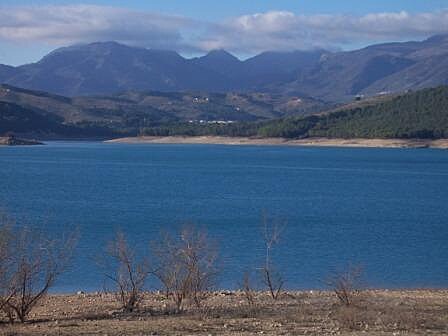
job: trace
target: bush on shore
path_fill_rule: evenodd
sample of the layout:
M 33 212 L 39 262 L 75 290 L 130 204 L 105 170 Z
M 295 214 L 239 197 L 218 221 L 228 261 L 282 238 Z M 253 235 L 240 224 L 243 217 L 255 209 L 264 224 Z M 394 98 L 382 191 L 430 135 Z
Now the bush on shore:
M 23 323 L 27 320 L 29 314 L 43 299 L 59 277 L 67 268 L 77 241 L 77 235 L 74 233 L 59 239 L 50 237 L 46 232 L 24 226 L 20 227 L 5 215 L 0 215 L 0 309 L 7 317 L 11 323 L 17 320 Z

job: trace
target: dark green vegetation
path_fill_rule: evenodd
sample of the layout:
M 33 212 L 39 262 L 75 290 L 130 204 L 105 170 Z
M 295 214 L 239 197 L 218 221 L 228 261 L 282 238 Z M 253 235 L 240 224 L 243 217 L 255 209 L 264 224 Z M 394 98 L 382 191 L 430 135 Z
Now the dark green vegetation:
M 201 135 L 244 136 L 298 138 L 317 137 L 342 138 L 448 138 L 448 87 L 444 86 L 381 99 L 377 102 L 351 104 L 337 109 L 330 113 L 300 117 L 292 117 L 269 121 L 254 123 L 238 123 L 226 125 L 174 124 L 144 129 L 144 135 L 184 135 L 188 136 Z
M 108 96 L 78 97 L 69 98 L 38 91 L 33 91 L 2 85 L 0 89 L 0 134 L 10 131 L 20 134 L 31 134 L 43 137 L 55 136 L 74 137 L 105 137 L 131 135 L 137 135 L 142 128 L 169 124 L 203 120 L 207 121 L 216 120 L 249 121 L 273 119 L 289 115 L 300 115 L 322 110 L 325 105 L 321 102 L 305 97 L 289 97 L 260 93 L 228 93 L 224 94 L 218 93 L 185 92 L 181 93 L 153 92 L 129 92 Z
M 304 97 L 309 96 L 329 102 L 348 102 L 357 94 L 375 95 L 380 92 L 400 92 L 410 89 L 414 90 L 448 84 L 448 35 L 441 35 L 419 42 L 389 43 L 370 46 L 362 49 L 342 52 L 332 52 L 324 50 L 280 52 L 266 52 L 243 61 L 223 50 L 215 50 L 202 57 L 187 59 L 173 51 L 152 50 L 127 46 L 112 42 L 93 43 L 56 49 L 38 62 L 16 67 L 0 65 L 0 83 L 36 90 L 41 90 L 67 96 L 92 95 L 108 95 L 126 91 L 145 91 L 149 90 L 169 92 L 188 91 L 221 92 L 262 92 Z
M 0 135 L 10 132 L 30 135 L 34 137 L 56 137 L 60 136 L 73 137 L 87 137 L 110 136 L 117 134 L 117 133 L 105 128 L 92 125 L 85 125 L 81 124 L 78 126 L 65 124 L 62 118 L 56 115 L 48 113 L 45 111 L 22 107 L 16 104 L 4 102 L 0 102 Z
M 426 89 L 413 93 L 409 93 L 378 104 L 356 108 L 342 109 L 332 113 L 301 118 L 293 118 L 270 122 L 259 129 L 259 136 L 277 136 L 290 138 L 311 137 L 352 138 L 448 138 L 448 86 L 431 89 Z

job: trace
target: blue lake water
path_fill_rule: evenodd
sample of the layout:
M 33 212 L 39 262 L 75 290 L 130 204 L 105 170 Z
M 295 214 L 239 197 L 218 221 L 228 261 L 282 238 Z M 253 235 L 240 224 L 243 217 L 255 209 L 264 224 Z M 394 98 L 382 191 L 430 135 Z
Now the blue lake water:
M 368 285 L 376 287 L 448 287 L 448 151 L 427 149 L 310 148 L 269 146 L 171 145 L 134 145 L 87 142 L 51 142 L 45 146 L 0 148 L 0 207 L 31 225 L 43 227 L 54 234 L 78 226 L 81 235 L 72 269 L 61 278 L 56 291 L 97 290 L 103 287 L 103 276 L 97 270 L 94 260 L 116 229 L 121 228 L 136 246 L 146 247 L 149 241 L 156 238 L 160 229 L 174 230 L 189 222 L 206 227 L 210 235 L 219 242 L 223 270 L 220 279 L 220 287 L 233 288 L 240 282 L 242 270 L 260 265 L 263 257 L 260 224 L 262 213 L 287 223 L 274 257 L 279 267 L 284 273 L 289 289 L 320 288 L 333 269 L 340 269 L 349 264 L 362 264 Z

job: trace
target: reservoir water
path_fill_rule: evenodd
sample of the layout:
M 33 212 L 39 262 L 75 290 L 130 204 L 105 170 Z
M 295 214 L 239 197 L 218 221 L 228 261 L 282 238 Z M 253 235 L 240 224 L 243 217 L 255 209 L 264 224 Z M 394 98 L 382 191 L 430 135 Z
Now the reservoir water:
M 108 144 L 97 142 L 51 142 L 44 146 L 0 148 L 0 207 L 18 219 L 19 223 L 37 226 L 55 234 L 78 226 L 80 237 L 72 267 L 58 282 L 56 291 L 100 290 L 104 280 L 94 261 L 116 229 L 122 228 L 134 245 L 143 248 L 163 230 L 176 230 L 186 223 L 193 223 L 204 228 L 219 243 L 222 269 L 219 287 L 235 288 L 241 280 L 242 270 L 259 267 L 263 257 L 260 223 L 263 211 L 272 219 L 287 223 L 274 254 L 277 266 L 284 274 L 287 287 L 294 289 L 323 288 L 325 280 L 332 271 L 350 264 L 362 264 L 368 285 L 374 287 L 404 288 L 448 286 L 448 151 L 424 149 L 310 148 L 300 147 L 200 145 L 144 145 Z

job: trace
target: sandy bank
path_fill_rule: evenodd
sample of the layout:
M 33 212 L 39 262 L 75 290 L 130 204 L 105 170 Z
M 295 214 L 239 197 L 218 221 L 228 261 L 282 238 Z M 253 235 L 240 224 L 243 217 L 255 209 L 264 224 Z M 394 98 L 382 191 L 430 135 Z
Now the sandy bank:
M 105 141 L 109 143 L 117 143 L 140 144 L 146 143 L 163 144 L 213 144 L 236 145 L 277 145 L 300 146 L 323 146 L 346 147 L 367 147 L 390 148 L 437 148 L 448 149 L 448 139 L 435 140 L 419 139 L 338 139 L 318 138 L 298 139 L 294 140 L 282 138 L 258 138 L 236 137 L 205 136 L 191 137 L 171 136 L 173 137 L 132 137 L 116 139 Z

